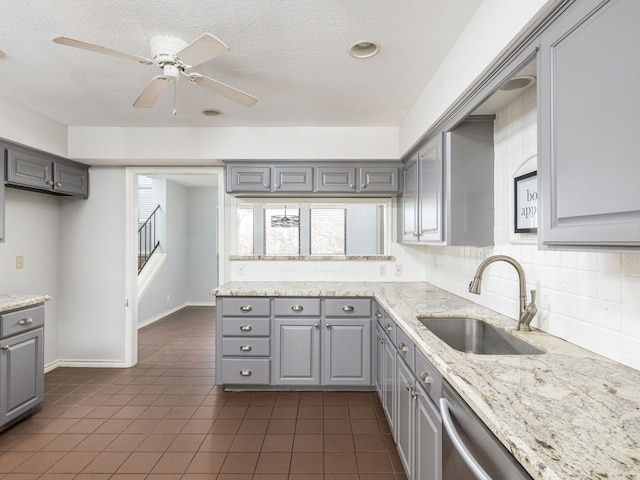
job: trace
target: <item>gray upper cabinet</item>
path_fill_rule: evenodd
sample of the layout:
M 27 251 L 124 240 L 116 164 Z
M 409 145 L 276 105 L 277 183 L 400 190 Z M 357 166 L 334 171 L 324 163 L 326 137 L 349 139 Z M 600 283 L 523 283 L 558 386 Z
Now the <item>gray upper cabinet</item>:
M 226 174 L 226 192 L 238 196 L 246 195 L 271 196 L 281 194 L 291 194 L 306 196 L 333 197 L 337 196 L 396 195 L 399 191 L 399 180 L 400 162 L 349 162 L 349 167 L 334 161 L 321 161 L 317 162 L 282 162 L 270 165 L 262 163 L 227 162 L 225 166 Z
M 380 167 L 368 166 L 358 168 L 359 182 L 359 191 L 366 193 L 398 193 L 399 189 L 399 167 Z
M 478 246 L 493 244 L 493 158 L 493 116 L 479 116 L 466 119 L 453 130 L 437 135 L 424 144 L 406 161 L 403 173 L 402 213 L 400 227 L 402 243 L 424 243 Z
M 356 168 L 348 167 L 343 167 L 332 166 L 328 167 L 320 167 L 316 168 L 316 179 L 317 191 L 322 192 L 337 192 L 352 193 L 356 191 Z
M 21 148 L 6 148 L 5 181 L 7 185 L 21 188 L 25 188 L 60 195 L 74 195 L 88 197 L 88 166 L 80 163 Z
M 636 93 L 640 67 L 635 59 L 640 39 L 637 21 L 640 17 L 640 3 L 636 0 L 586 0 L 574 3 L 541 35 L 538 70 L 539 82 L 539 170 L 542 187 L 542 201 L 540 243 L 545 246 L 595 247 L 640 247 L 640 194 L 638 190 L 640 167 L 636 137 L 640 129 L 640 96 Z
M 226 180 L 228 193 L 237 192 L 271 192 L 271 168 L 266 166 L 230 165 L 226 167 Z

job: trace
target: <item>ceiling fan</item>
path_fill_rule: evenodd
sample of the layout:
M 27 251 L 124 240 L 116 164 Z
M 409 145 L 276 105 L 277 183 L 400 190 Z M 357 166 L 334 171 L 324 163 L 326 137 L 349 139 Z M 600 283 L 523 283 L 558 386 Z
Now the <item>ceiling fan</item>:
M 175 82 L 182 76 L 187 77 L 194 84 L 219 94 L 248 107 L 253 106 L 257 101 L 256 97 L 223 83 L 198 73 L 188 71 L 193 67 L 201 64 L 229 51 L 228 47 L 216 37 L 208 33 L 204 33 L 190 44 L 174 36 L 160 35 L 152 37 L 149 41 L 149 48 L 152 58 L 147 58 L 122 51 L 62 36 L 52 39 L 55 43 L 135 61 L 147 65 L 155 65 L 161 69 L 162 73 L 153 77 L 133 104 L 135 108 L 151 108 L 171 82 Z

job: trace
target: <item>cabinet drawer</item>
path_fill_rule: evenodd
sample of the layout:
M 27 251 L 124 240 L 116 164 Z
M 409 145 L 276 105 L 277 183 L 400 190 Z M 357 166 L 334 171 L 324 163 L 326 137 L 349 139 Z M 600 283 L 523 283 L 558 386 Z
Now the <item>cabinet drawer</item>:
M 396 337 L 397 343 L 398 355 L 404 359 L 407 364 L 412 370 L 414 369 L 415 347 L 413 343 L 405 333 L 405 332 L 398 328 L 396 330 Z
M 224 297 L 222 300 L 222 312 L 223 316 L 269 316 L 270 312 L 270 299 L 261 297 Z
M 275 316 L 320 316 L 320 299 L 314 298 L 276 298 L 274 301 L 274 308 Z
M 1 338 L 27 331 L 40 327 L 44 325 L 44 304 L 7 313 L 0 314 L 0 336 Z
M 345 298 L 343 299 L 325 299 L 325 316 L 330 317 L 371 317 L 371 299 L 361 299 Z
M 223 338 L 222 343 L 222 354 L 226 356 L 244 356 L 248 357 L 257 356 L 270 356 L 270 338 Z
M 270 336 L 270 318 L 223 318 L 222 323 L 222 336 Z
M 415 351 L 415 373 L 418 380 L 429 394 L 433 398 L 437 399 L 441 397 L 442 385 L 442 380 L 441 375 L 438 371 L 426 358 L 420 351 Z
M 242 359 L 224 358 L 222 361 L 222 382 L 225 384 L 243 384 L 264 385 L 270 383 L 270 359 Z

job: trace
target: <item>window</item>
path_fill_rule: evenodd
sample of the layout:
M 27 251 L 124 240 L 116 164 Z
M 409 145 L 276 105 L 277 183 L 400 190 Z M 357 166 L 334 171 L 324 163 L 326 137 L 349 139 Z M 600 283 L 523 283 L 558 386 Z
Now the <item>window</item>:
M 390 204 L 385 200 L 377 201 L 369 199 L 365 201 L 334 202 L 328 200 L 310 203 L 269 204 L 260 202 L 239 204 L 236 209 L 236 255 L 269 255 L 273 256 L 306 255 L 333 255 L 337 256 L 352 255 L 385 255 L 387 210 Z
M 346 255 L 346 208 L 342 207 L 321 207 L 320 206 L 310 208 L 310 254 L 315 255 Z

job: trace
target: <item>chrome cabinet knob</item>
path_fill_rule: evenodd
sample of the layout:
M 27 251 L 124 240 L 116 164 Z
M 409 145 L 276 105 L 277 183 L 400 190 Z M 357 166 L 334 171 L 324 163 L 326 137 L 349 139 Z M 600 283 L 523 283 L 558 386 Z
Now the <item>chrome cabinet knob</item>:
M 326 328 L 330 328 L 333 326 L 329 323 L 326 323 Z
M 381 312 L 377 311 L 375 315 L 377 318 L 381 318 L 383 316 Z
M 242 345 L 241 347 L 240 345 L 240 350 L 244 352 L 250 352 L 252 350 L 252 346 L 250 345 Z
M 390 332 L 393 328 L 391 324 L 389 323 L 388 323 L 385 325 L 385 329 Z
M 47 180 L 45 183 L 50 186 L 53 186 L 54 184 L 53 180 Z
M 407 352 L 408 350 L 408 346 L 402 342 L 398 346 L 399 351 L 403 352 Z
M 241 325 L 240 328 L 241 331 L 244 332 L 248 332 L 252 331 L 252 326 L 250 325 Z
M 267 191 L 270 187 L 271 186 L 267 183 L 264 183 L 266 184 L 263 184 L 264 187 Z
M 275 189 L 280 189 L 281 187 L 281 185 L 279 184 L 275 184 Z
M 55 185 L 57 187 L 62 187 L 62 183 L 60 182 L 56 182 Z
M 242 305 L 240 308 L 241 311 L 244 312 L 248 312 L 252 311 L 252 306 L 250 305 Z
M 8 345 L 4 345 L 2 348 L 2 351 L 6 351 L 9 350 L 9 346 Z
M 239 372 L 241 376 L 248 377 L 252 375 L 252 374 L 251 370 L 245 369 Z
M 419 376 L 420 376 L 420 378 L 424 383 L 429 384 L 433 383 L 433 379 L 429 374 L 427 371 L 422 371 Z
M 299 305 L 293 305 L 291 308 L 292 311 L 298 313 L 303 311 L 303 306 Z
M 32 318 L 28 317 L 21 319 L 18 323 L 23 326 L 31 324 L 33 322 Z
M 347 313 L 352 313 L 354 311 L 354 307 L 350 305 L 346 305 L 342 307 L 342 310 Z

